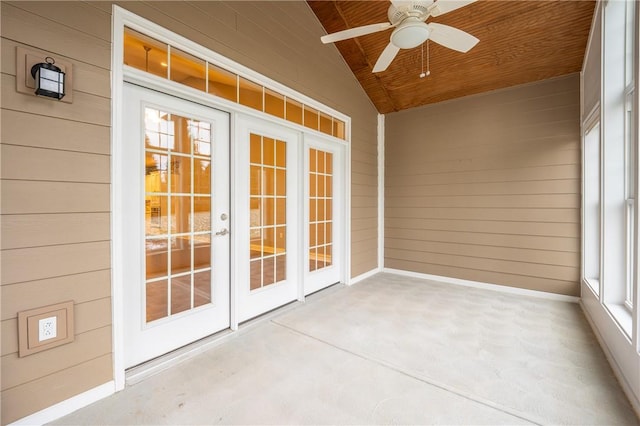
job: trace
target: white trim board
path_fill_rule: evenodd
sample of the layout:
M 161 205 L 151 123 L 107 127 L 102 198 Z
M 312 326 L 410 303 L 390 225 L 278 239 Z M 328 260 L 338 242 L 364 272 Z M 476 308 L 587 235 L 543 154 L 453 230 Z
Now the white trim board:
M 494 284 L 447 277 L 389 268 L 383 268 L 382 272 L 429 280 L 458 285 L 500 292 L 504 293 L 515 294 L 551 300 L 575 303 L 579 303 L 580 299 L 579 297 L 563 295 L 539 291 L 517 288 Z
M 378 215 L 378 269 L 384 268 L 384 246 L 385 242 L 384 237 L 384 226 L 385 190 L 385 181 L 384 177 L 385 169 L 385 114 L 378 114 L 377 139 L 378 167 L 378 207 L 377 211 Z
M 122 128 L 123 92 L 123 44 L 124 36 L 123 29 L 125 25 L 121 7 L 112 5 L 112 13 L 111 32 L 112 36 L 111 63 L 111 130 L 110 143 L 111 147 L 110 186 L 110 200 L 111 270 L 112 335 L 112 346 L 115 392 L 124 389 L 125 383 L 124 352 L 124 308 L 123 304 L 124 296 L 124 260 L 123 239 L 118 236 L 123 235 L 124 221 L 124 215 L 116 213 L 122 209 L 118 193 L 125 183 L 122 178 L 124 174 L 121 162 L 114 160 L 120 158 L 123 145 L 120 129 Z
M 357 283 L 377 274 L 378 273 L 382 272 L 382 268 L 375 268 L 371 270 L 370 270 L 350 279 L 349 284 L 350 285 Z
M 65 416 L 115 393 L 115 381 L 110 381 L 51 406 L 11 423 L 10 426 L 17 425 L 42 425 L 53 421 Z
M 343 282 L 347 285 L 352 284 L 351 275 L 351 258 L 352 254 L 351 247 L 351 211 L 352 207 L 351 190 L 351 151 L 352 145 L 350 141 L 345 147 L 344 156 L 344 176 L 343 180 L 344 188 L 344 219 L 343 228 L 344 232 L 342 253 L 344 257 L 343 276 Z M 349 142 L 351 139 L 351 121 L 349 120 L 346 126 L 346 130 L 348 133 Z

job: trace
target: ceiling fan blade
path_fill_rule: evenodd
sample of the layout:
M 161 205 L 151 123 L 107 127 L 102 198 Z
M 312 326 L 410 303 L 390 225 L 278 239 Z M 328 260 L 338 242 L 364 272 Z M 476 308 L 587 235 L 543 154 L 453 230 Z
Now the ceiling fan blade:
M 398 53 L 400 49 L 391 43 L 390 42 L 383 51 L 377 61 L 373 69 L 373 73 L 385 71 L 389 66 Z
M 393 26 L 388 22 L 384 23 L 372 24 L 364 26 L 349 29 L 341 31 L 327 35 L 321 37 L 321 41 L 325 44 L 343 40 L 360 36 L 377 32 L 382 31 Z
M 436 17 L 460 8 L 469 5 L 477 0 L 436 0 L 433 6 L 430 10 L 430 15 Z
M 461 52 L 465 53 L 475 46 L 480 40 L 470 34 L 456 28 L 446 25 L 431 22 L 427 24 L 430 30 L 429 39 L 445 47 Z

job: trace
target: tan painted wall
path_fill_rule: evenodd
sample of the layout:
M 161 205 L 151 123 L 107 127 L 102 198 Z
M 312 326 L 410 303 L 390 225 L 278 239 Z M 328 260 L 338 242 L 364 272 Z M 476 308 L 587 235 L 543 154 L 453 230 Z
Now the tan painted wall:
M 111 4 L 107 2 L 1 2 L 2 175 L 1 258 L 2 340 L 2 423 L 11 422 L 112 379 L 110 260 L 110 135 L 110 94 Z M 376 112 L 334 47 L 319 44 L 323 30 L 304 2 L 189 2 L 124 2 L 126 8 L 326 104 L 352 117 L 352 276 L 376 267 L 377 150 L 376 145 Z M 72 61 L 74 69 L 74 102 L 70 105 L 23 95 L 16 93 L 16 46 L 33 47 Z M 23 358 L 17 358 L 17 311 L 74 299 L 76 342 Z
M 52 20 L 43 18 L 48 12 L 43 9 L 39 16 L 23 9 L 37 8 L 38 4 L 10 4 L 3 2 L 1 6 L 1 86 L 1 201 L 2 205 L 1 228 L 1 314 L 2 424 L 7 423 L 106 382 L 112 379 L 109 205 L 110 153 L 109 16 L 101 13 L 95 14 L 95 8 L 78 3 L 75 15 L 88 14 L 87 20 L 77 19 L 84 25 L 96 24 L 94 31 L 79 31 L 61 27 Z M 74 104 L 65 104 L 16 93 L 16 46 L 46 50 L 73 61 L 75 78 Z M 17 312 L 67 300 L 75 301 L 75 342 L 23 358 L 17 357 Z
M 578 296 L 580 235 L 580 112 L 579 75 L 573 75 L 392 114 L 386 116 L 385 177 L 385 267 L 502 285 Z

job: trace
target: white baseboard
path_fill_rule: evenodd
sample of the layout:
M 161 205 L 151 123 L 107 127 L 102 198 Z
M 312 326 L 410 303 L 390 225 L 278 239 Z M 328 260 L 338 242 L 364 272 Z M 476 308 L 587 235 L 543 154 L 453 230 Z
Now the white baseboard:
M 580 299 L 579 297 L 563 295 L 539 291 L 518 288 L 494 284 L 467 280 L 408 271 L 389 268 L 385 268 L 381 271 L 383 272 L 423 279 L 470 287 L 483 289 L 513 294 L 523 295 L 551 300 L 575 303 L 579 303 Z
M 370 277 L 382 271 L 381 270 L 380 268 L 375 268 L 367 272 L 361 274 L 355 277 L 351 278 L 347 284 L 347 285 L 351 285 L 361 281 Z
M 44 409 L 14 422 L 9 425 L 41 425 L 46 424 L 65 416 L 79 409 L 87 406 L 97 401 L 115 393 L 115 381 L 110 381 L 87 391 Z

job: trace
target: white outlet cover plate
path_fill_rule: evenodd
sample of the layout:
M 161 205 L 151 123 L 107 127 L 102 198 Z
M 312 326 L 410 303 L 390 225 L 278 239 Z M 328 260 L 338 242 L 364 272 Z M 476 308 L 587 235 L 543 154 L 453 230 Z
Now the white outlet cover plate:
M 43 341 L 55 338 L 57 337 L 57 316 L 40 319 L 38 323 L 39 327 L 39 341 Z

